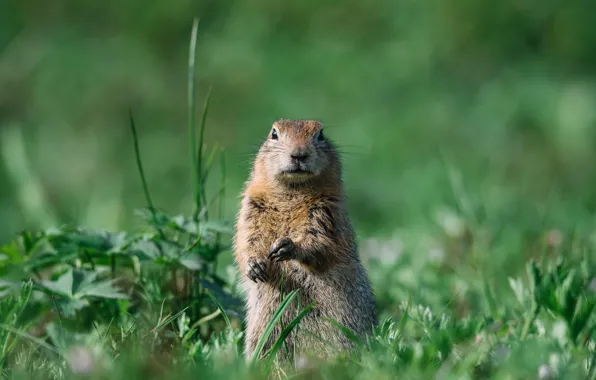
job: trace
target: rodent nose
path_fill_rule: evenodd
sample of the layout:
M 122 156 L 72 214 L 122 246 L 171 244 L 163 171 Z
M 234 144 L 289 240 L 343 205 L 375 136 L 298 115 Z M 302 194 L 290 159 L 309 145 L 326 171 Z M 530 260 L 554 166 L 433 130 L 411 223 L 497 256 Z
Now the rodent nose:
M 293 153 L 291 154 L 291 158 L 297 161 L 301 162 L 305 161 L 308 157 L 308 154 L 303 152 L 299 153 Z

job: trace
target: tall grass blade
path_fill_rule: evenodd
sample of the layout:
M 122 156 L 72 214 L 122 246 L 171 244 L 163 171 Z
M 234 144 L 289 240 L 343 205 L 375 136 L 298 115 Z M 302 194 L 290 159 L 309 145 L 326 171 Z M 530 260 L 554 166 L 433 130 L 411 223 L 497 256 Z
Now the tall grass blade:
M 295 290 L 290 292 L 286 298 L 281 302 L 278 308 L 266 327 L 263 334 L 258 342 L 250 364 L 252 367 L 256 364 L 266 343 L 274 329 L 276 324 L 278 323 L 286 309 L 288 308 L 293 300 L 298 294 L 300 290 Z
M 166 317 L 162 319 L 160 315 L 160 319 L 157 324 L 152 330 L 152 332 L 156 333 L 163 329 L 164 327 L 175 320 L 181 315 L 189 308 L 185 306 L 185 308 L 181 310 L 173 315 L 166 316 Z
M 225 208 L 225 197 L 226 175 L 227 177 L 226 168 L 225 156 L 225 152 L 222 148 L 220 155 L 220 162 L 221 184 L 220 189 L 221 189 L 219 197 L 218 212 L 218 219 L 223 220 Z M 218 232 L 216 236 L 216 245 L 219 247 L 221 244 L 221 234 Z
M 351 341 L 357 346 L 360 347 L 362 346 L 361 339 L 352 331 L 348 328 L 333 319 L 329 318 L 321 318 L 322 320 L 326 321 L 331 324 L 342 332 Z
M 232 331 L 233 328 L 228 316 L 220 302 L 218 301 L 216 297 L 211 294 L 208 289 L 205 289 L 205 292 L 211 299 L 216 305 L 221 312 L 228 328 Z
M 216 311 L 212 313 L 201 318 L 197 321 L 191 326 L 191 329 L 195 329 L 199 327 L 201 325 L 217 317 L 222 313 L 221 309 L 217 309 Z
M 7 310 L 3 310 L 3 315 L 0 315 L 0 320 L 3 325 L 7 322 L 10 323 L 15 323 L 20 319 L 26 308 L 30 298 L 33 288 L 33 283 L 29 279 L 26 283 L 22 284 L 20 296 L 17 296 L 15 301 L 11 308 Z M 11 338 L 11 332 L 7 330 L 7 334 L 0 334 L 0 372 L 1 374 L 3 365 L 6 359 L 13 350 L 19 341 L 19 335 L 15 334 L 15 338 Z M 10 305 L 11 301 L 0 300 L 0 302 L 6 302 Z M 27 325 L 31 324 L 30 321 Z
M 191 34 L 189 50 L 188 73 L 188 125 L 189 133 L 190 155 L 192 171 L 193 186 L 195 206 L 195 211 L 193 215 L 195 222 L 197 221 L 198 213 L 200 206 L 199 168 L 197 166 L 197 146 L 195 122 L 195 72 L 196 46 L 199 21 L 196 17 L 193 22 Z
M 203 106 L 200 124 L 199 127 L 198 147 L 197 162 L 197 167 L 199 179 L 199 195 L 206 203 L 206 197 L 205 186 L 201 186 L 201 184 L 206 182 L 206 178 L 203 178 L 203 156 L 204 134 L 208 109 L 209 107 L 212 90 L 212 86 L 210 86 L 207 92 Z M 207 214 L 205 217 L 207 218 Z
M 220 155 L 220 160 L 221 182 L 221 189 L 222 189 L 219 200 L 219 217 L 221 220 L 224 216 L 225 208 L 225 188 L 227 179 L 226 164 L 225 155 L 225 151 L 226 150 L 222 149 Z
M 201 178 L 200 182 L 201 186 L 204 186 L 209 175 L 212 169 L 215 162 L 215 158 L 219 148 L 217 142 L 209 155 L 205 165 L 205 167 L 202 173 L 203 178 Z
M 406 304 L 406 306 L 403 315 L 400 320 L 398 327 L 398 331 L 403 335 L 404 333 L 405 327 L 409 318 L 409 311 L 412 304 L 412 299 L 411 295 L 410 295 Z
M 154 226 L 157 230 L 162 240 L 167 240 L 163 231 L 158 225 L 158 223 L 155 209 L 151 198 L 142 163 L 138 139 L 138 136 L 132 112 L 132 110 L 129 110 L 129 118 L 130 126 L 132 133 L 137 167 L 140 175 L 145 197 L 152 216 Z M 158 243 L 158 247 L 162 255 L 161 247 Z
M 483 291 L 488 309 L 493 318 L 496 319 L 498 318 L 498 310 L 497 303 L 495 299 L 494 294 L 488 281 L 486 277 L 483 276 Z
M 268 356 L 267 363 L 268 368 L 279 350 L 285 343 L 286 338 L 287 338 L 294 328 L 296 328 L 299 323 L 315 306 L 315 301 L 314 301 L 303 309 L 283 330 L 273 346 L 265 355 Z
M 0 324 L 0 328 L 10 332 L 21 337 L 29 340 L 59 356 L 62 354 L 58 350 L 43 340 L 35 337 L 29 334 L 5 324 Z

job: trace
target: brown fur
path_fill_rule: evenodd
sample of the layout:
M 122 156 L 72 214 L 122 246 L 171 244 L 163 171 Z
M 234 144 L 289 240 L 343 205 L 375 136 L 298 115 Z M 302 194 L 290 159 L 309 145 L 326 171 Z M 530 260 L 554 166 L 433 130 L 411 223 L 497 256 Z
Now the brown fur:
M 316 307 L 301 321 L 299 329 L 286 339 L 291 359 L 294 352 L 301 354 L 313 353 L 321 357 L 352 347 L 350 340 L 338 329 L 320 318 L 331 318 L 360 335 L 370 333 L 377 320 L 374 296 L 366 274 L 358 256 L 355 238 L 345 205 L 339 156 L 329 139 L 318 137 L 323 126 L 317 121 L 281 120 L 274 123 L 271 131 L 257 154 L 253 169 L 245 188 L 237 221 L 235 243 L 236 262 L 240 270 L 247 295 L 247 325 L 245 351 L 248 360 L 252 357 L 255 347 L 269 321 L 280 304 L 283 272 L 283 292 L 300 289 L 300 308 L 294 303 L 281 319 L 286 326 L 303 307 L 316 300 Z M 263 353 L 277 340 L 282 329 L 278 326 L 268 340 Z M 298 167 L 310 173 L 287 174 Z M 275 130 L 278 139 L 271 138 Z

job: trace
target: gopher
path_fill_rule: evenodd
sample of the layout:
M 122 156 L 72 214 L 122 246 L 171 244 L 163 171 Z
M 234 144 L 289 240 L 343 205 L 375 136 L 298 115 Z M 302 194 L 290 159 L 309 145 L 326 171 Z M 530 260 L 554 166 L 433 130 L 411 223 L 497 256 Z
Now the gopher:
M 372 328 L 377 322 L 375 297 L 358 254 L 354 232 L 346 208 L 341 173 L 340 157 L 333 143 L 324 135 L 322 123 L 314 120 L 282 120 L 274 123 L 265 141 L 257 153 L 250 176 L 243 191 L 240 210 L 237 217 L 234 247 L 236 262 L 242 276 L 242 283 L 247 296 L 247 326 L 245 338 L 245 355 L 248 360 L 253 356 L 256 345 L 283 298 L 284 294 L 299 289 L 299 295 L 283 316 L 266 343 L 262 353 L 266 352 L 276 341 L 283 328 L 306 306 L 315 300 L 315 306 L 301 321 L 298 329 L 287 337 L 284 349 L 280 350 L 285 359 L 292 360 L 298 355 L 313 355 L 324 358 L 352 348 L 353 343 L 340 329 L 324 319 L 332 319 L 362 337 L 372 332 Z

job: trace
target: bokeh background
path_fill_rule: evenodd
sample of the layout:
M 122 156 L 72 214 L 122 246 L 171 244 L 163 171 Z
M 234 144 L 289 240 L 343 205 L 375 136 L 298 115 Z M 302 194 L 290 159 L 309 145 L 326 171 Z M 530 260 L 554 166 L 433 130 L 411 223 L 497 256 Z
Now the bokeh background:
M 320 118 L 327 126 L 327 135 L 342 147 L 350 211 L 365 253 L 390 262 L 406 249 L 418 256 L 458 263 L 460 249 L 443 240 L 458 235 L 490 240 L 490 253 L 480 250 L 466 268 L 482 268 L 498 278 L 502 270 L 514 270 L 543 238 L 554 244 L 577 231 L 592 237 L 596 199 L 596 30 L 593 3 L 519 0 L 487 1 L 315 1 L 283 2 L 268 0 L 229 1 L 153 0 L 60 1 L 0 0 L 0 241 L 5 242 L 23 228 L 44 228 L 62 223 L 114 230 L 140 228 L 132 210 L 146 205 L 135 163 L 127 112 L 133 110 L 139 131 L 144 164 L 155 205 L 173 214 L 191 214 L 192 194 L 187 131 L 187 72 L 189 37 L 194 16 L 200 18 L 197 52 L 197 107 L 199 111 L 209 85 L 214 87 L 205 136 L 208 150 L 219 144 L 226 148 L 227 176 L 225 219 L 234 220 L 240 190 L 248 173 L 251 157 L 276 118 Z M 215 170 L 210 190 L 220 184 Z

